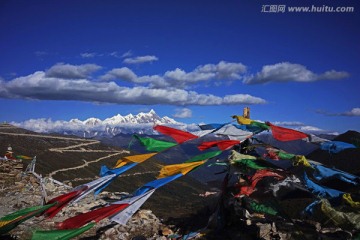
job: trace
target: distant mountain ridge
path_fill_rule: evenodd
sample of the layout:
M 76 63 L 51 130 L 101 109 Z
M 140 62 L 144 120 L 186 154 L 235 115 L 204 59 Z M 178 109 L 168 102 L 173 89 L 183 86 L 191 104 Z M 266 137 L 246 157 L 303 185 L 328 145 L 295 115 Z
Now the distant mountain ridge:
M 180 126 L 184 126 L 185 124 L 178 122 L 167 116 L 161 117 L 152 109 L 147 113 L 142 112 L 135 115 L 131 114 L 123 116 L 119 114 L 109 118 L 102 120 L 96 117 L 92 117 L 82 121 L 76 118 L 69 121 L 57 120 L 59 121 L 53 121 L 50 119 L 32 119 L 19 123 L 10 123 L 16 126 L 31 130 L 36 132 L 49 133 L 54 132 L 67 135 L 73 135 L 87 138 L 98 137 L 111 137 L 120 134 L 131 134 L 135 133 L 140 134 L 157 134 L 152 128 L 153 125 L 158 124 L 163 124 Z

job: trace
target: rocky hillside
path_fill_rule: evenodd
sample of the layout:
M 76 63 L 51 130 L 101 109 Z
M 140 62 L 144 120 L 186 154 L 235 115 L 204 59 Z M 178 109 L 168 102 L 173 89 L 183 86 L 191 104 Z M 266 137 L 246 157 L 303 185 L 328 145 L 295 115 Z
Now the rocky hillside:
M 24 172 L 18 167 L 22 165 L 22 160 L 0 160 L 0 217 L 25 208 L 42 205 L 43 203 L 43 191 L 40 185 L 39 179 L 33 174 Z M 175 233 L 172 229 L 164 224 L 155 216 L 151 210 L 140 209 L 129 221 L 125 226 L 113 224 L 107 219 L 102 220 L 93 228 L 81 235 L 76 239 L 132 239 L 140 237 L 150 239 L 167 240 L 166 236 Z M 24 222 L 7 234 L 0 236 L 0 239 L 6 239 L 10 240 L 19 239 L 31 239 L 32 232 L 36 230 L 51 230 L 55 229 L 55 224 L 63 221 L 80 213 L 87 212 L 97 207 L 103 206 L 106 202 L 105 200 L 118 198 L 119 193 L 111 192 L 103 192 L 94 200 L 93 196 L 89 196 L 77 203 L 66 207 L 52 219 L 46 219 L 42 216 L 32 218 Z M 46 194 L 49 199 L 68 192 L 70 188 L 69 186 L 54 182 L 47 178 L 44 178 L 44 187 Z M 174 226 L 171 227 L 175 230 Z

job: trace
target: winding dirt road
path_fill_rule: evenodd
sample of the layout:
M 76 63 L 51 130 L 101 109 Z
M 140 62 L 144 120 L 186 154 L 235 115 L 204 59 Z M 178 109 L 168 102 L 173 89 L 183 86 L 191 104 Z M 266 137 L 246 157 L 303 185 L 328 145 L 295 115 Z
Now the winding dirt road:
M 100 149 L 85 149 L 85 147 L 92 145 L 100 144 L 100 141 L 91 139 L 76 138 L 57 136 L 52 136 L 43 134 L 39 134 L 15 133 L 3 131 L 3 130 L 8 129 L 16 129 L 17 127 L 5 124 L 6 125 L 0 125 L 0 135 L 20 136 L 36 138 L 52 139 L 56 139 L 69 141 L 73 141 L 74 144 L 66 147 L 52 148 L 48 149 L 49 151 L 62 153 L 65 152 L 82 152 L 87 153 L 91 152 L 102 153 L 106 153 L 106 155 L 96 159 L 89 161 L 84 160 L 83 159 L 84 163 L 78 166 L 66 168 L 59 169 L 54 171 L 49 174 L 49 178 L 60 172 L 80 169 L 86 167 L 90 164 L 93 163 L 122 154 L 131 153 L 125 149 L 120 151 L 115 149 L 104 150 Z

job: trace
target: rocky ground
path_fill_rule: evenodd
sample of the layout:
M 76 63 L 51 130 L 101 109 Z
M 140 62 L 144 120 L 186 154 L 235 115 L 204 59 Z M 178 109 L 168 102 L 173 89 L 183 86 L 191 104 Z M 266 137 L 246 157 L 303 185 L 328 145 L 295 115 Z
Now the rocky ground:
M 20 168 L 22 162 L 18 160 L 0 160 L 0 217 L 24 208 L 41 205 L 43 202 L 43 196 L 39 181 L 33 174 L 23 172 Z M 129 220 L 126 226 L 115 224 L 106 219 L 99 222 L 96 227 L 81 235 L 78 239 L 166 239 L 168 235 L 174 234 L 174 226 L 168 226 L 164 224 L 153 214 L 151 210 L 141 209 Z M 103 205 L 107 202 L 103 199 L 114 199 L 119 196 L 117 193 L 102 192 L 95 200 L 93 196 L 89 196 L 77 203 L 66 207 L 52 219 L 45 219 L 42 217 L 36 217 L 28 220 L 21 224 L 10 232 L 7 236 L 1 236 L 1 239 L 30 239 L 34 230 L 48 230 L 55 229 L 55 224 L 75 215 L 80 213 L 85 212 L 94 207 Z M 48 199 L 58 196 L 69 191 L 69 186 L 55 183 L 44 177 L 44 185 L 46 190 L 46 194 Z

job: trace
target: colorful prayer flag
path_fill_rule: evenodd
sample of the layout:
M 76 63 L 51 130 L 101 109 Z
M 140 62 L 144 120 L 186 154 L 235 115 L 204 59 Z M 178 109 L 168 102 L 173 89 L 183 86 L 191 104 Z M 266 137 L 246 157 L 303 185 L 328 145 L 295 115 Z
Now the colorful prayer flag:
M 198 147 L 198 149 L 202 151 L 216 146 L 221 150 L 226 150 L 237 144 L 240 144 L 241 142 L 237 140 L 218 140 L 220 141 L 215 141 L 205 142 L 201 143 Z
M 63 208 L 71 201 L 81 194 L 85 189 L 85 188 L 77 190 L 76 190 L 59 196 L 54 198 L 47 202 L 47 204 L 51 204 L 54 203 L 56 204 L 43 212 L 43 215 L 48 218 L 52 218 Z
M 248 125 L 252 123 L 253 121 L 253 120 L 246 118 L 242 116 L 239 116 L 235 115 L 231 117 L 234 118 L 235 118 L 239 124 Z
M 199 137 L 188 132 L 165 126 L 160 125 L 156 125 L 153 129 L 163 134 L 168 135 L 173 138 L 176 142 L 180 144 L 184 142 L 189 140 L 198 138 Z
M 315 183 L 309 179 L 305 171 L 304 174 L 304 183 L 307 188 L 314 194 L 318 195 L 319 197 L 326 198 L 334 198 L 338 197 L 343 194 L 344 194 L 344 192 L 333 189 L 326 187 L 320 185 Z
M 118 202 L 113 203 L 116 204 L 123 203 L 127 203 L 130 205 L 122 211 L 114 215 L 109 220 L 114 221 L 122 225 L 126 225 L 128 221 L 133 215 L 147 200 L 154 193 L 156 189 L 153 189 L 138 196 L 133 197 L 129 199 L 125 199 Z
M 44 211 L 45 211 L 53 206 L 54 206 L 55 203 L 51 204 L 49 204 L 42 206 L 36 206 L 23 209 L 20 210 L 2 217 L 1 219 L 0 217 L 0 234 L 3 234 L 8 232 L 16 227 L 23 222 L 30 218 L 42 213 Z
M 303 139 L 308 137 L 308 135 L 302 132 L 291 129 L 286 128 L 282 127 L 276 126 L 270 123 L 268 123 L 271 129 L 273 137 L 277 140 L 282 141 L 289 141 Z
M 350 194 L 351 193 L 344 193 L 342 197 L 345 202 L 352 207 L 358 209 L 360 209 L 360 202 L 355 202 L 352 198 Z
M 94 180 L 90 182 L 79 186 L 73 189 L 75 190 L 84 189 L 86 189 L 83 191 L 72 200 L 72 203 L 75 203 L 79 201 L 92 192 L 100 188 L 108 182 L 113 180 L 113 179 L 116 175 L 115 174 L 111 175 L 108 175 Z
M 123 166 L 127 164 L 128 163 L 141 163 L 147 160 L 153 156 L 157 154 L 158 153 L 145 153 L 147 154 L 143 154 L 128 156 L 124 157 L 118 160 L 114 168 L 118 168 Z
M 320 149 L 328 151 L 332 153 L 337 153 L 346 149 L 356 148 L 357 147 L 352 144 L 338 141 L 325 141 L 320 144 Z
M 89 224 L 83 227 L 77 229 L 65 230 L 56 230 L 44 231 L 38 230 L 34 231 L 32 236 L 32 240 L 67 240 L 76 237 L 92 228 L 96 224 L 94 223 L 89 223 Z
M 195 156 L 190 159 L 184 162 L 186 163 L 195 162 L 209 159 L 217 156 L 221 154 L 223 152 L 221 151 L 213 151 L 209 152 Z
M 164 185 L 184 175 L 181 173 L 178 174 L 174 175 L 168 177 L 157 179 L 147 183 L 141 187 L 136 190 L 133 194 L 133 196 L 138 196 L 147 192 L 153 189 L 155 189 L 159 188 Z
M 187 163 L 177 164 L 167 165 L 163 167 L 160 171 L 159 176 L 156 178 L 162 178 L 170 176 L 178 173 L 182 173 L 184 175 L 191 171 L 195 168 L 205 163 L 207 161 L 205 160 L 203 161 L 191 162 Z
M 113 204 L 103 207 L 84 213 L 77 215 L 73 217 L 69 218 L 62 222 L 57 224 L 57 229 L 73 229 L 81 227 L 86 224 L 92 221 L 98 222 L 105 218 L 113 215 L 126 208 L 130 204 Z
M 169 148 L 177 145 L 177 143 L 170 142 L 158 140 L 152 138 L 146 137 L 147 138 L 136 136 L 138 135 L 134 135 L 135 138 L 139 140 L 142 145 L 145 146 L 148 151 L 160 152 Z

